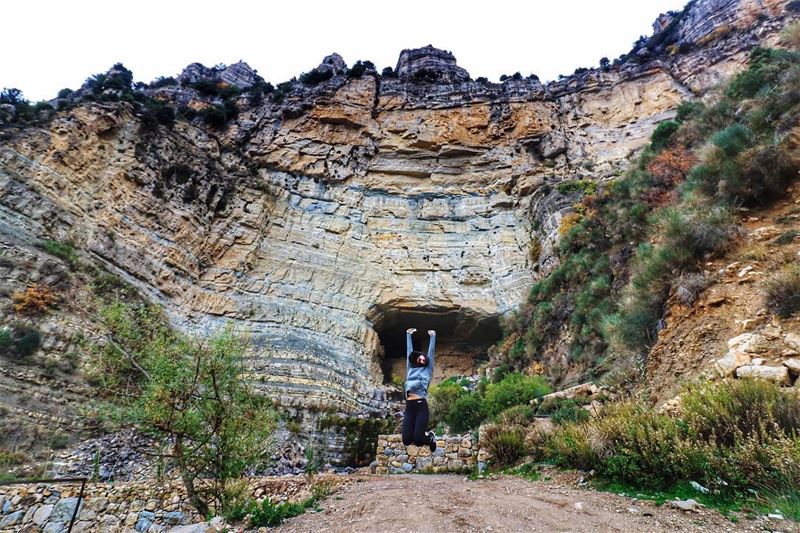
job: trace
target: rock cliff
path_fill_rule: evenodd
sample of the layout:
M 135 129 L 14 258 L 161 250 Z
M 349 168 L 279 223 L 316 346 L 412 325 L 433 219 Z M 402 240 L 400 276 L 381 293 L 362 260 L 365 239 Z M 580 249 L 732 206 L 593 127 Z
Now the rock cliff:
M 210 68 L 193 63 L 174 81 L 140 89 L 149 98 L 185 111 L 173 126 L 145 127 L 136 103 L 97 97 L 77 99 L 40 127 L 7 127 L 0 153 L 0 245 L 4 251 L 0 274 L 7 296 L 34 282 L 51 282 L 47 271 L 65 269 L 65 263 L 37 247 L 45 239 L 73 243 L 78 253 L 125 279 L 166 309 L 175 326 L 203 335 L 231 320 L 254 341 L 250 378 L 285 407 L 305 410 L 374 411 L 386 408 L 386 389 L 402 360 L 405 327 L 438 330 L 443 373 L 470 370 L 501 336 L 500 320 L 523 300 L 533 280 L 552 265 L 560 221 L 577 197 L 562 183 L 611 179 L 625 168 L 627 159 L 645 144 L 657 123 L 673 116 L 679 101 L 702 97 L 721 80 L 740 69 L 753 45 L 774 39 L 792 11 L 780 0 L 697 0 L 682 12 L 660 16 L 653 36 L 639 42 L 615 64 L 588 70 L 545 85 L 537 79 L 512 77 L 502 83 L 475 82 L 450 53 L 430 47 L 402 51 L 394 74 L 348 70 L 340 56 L 330 56 L 309 75 L 271 90 L 246 63 Z M 44 355 L 82 354 L 78 341 L 85 324 L 66 307 L 35 322 L 44 333 Z M 18 410 L 24 380 L 63 379 L 43 371 L 32 379 L 13 365 L 0 376 L 0 402 Z M 224 126 L 212 127 L 195 116 L 224 103 L 230 117 Z M 4 324 L 15 321 L 9 299 L 3 301 Z M 33 405 L 29 413 L 45 413 L 47 407 Z M 73 98 L 92 93 L 84 86 Z

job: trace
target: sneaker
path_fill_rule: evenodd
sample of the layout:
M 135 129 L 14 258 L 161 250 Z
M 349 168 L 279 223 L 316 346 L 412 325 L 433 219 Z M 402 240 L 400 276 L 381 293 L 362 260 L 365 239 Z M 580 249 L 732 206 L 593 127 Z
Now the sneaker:
M 431 452 L 433 453 L 437 449 L 436 436 L 434 432 L 430 431 L 425 434 L 429 437 L 430 441 L 429 446 Z

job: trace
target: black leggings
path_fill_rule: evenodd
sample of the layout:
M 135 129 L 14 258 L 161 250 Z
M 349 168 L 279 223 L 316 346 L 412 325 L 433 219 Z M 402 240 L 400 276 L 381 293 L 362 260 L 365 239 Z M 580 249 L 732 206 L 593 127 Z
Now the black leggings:
M 412 444 L 419 446 L 430 444 L 430 437 L 426 435 L 427 428 L 429 420 L 429 414 L 428 405 L 426 399 L 412 399 L 406 401 L 402 431 L 402 441 L 405 446 Z

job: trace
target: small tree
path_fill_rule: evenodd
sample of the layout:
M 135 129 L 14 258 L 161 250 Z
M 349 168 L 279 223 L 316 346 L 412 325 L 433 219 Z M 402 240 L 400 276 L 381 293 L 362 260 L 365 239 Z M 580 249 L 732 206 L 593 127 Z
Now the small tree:
M 207 516 L 212 509 L 221 512 L 236 496 L 237 480 L 265 457 L 276 422 L 275 414 L 267 399 L 254 393 L 247 381 L 242 378 L 246 343 L 229 328 L 205 341 L 196 341 L 171 330 L 157 309 L 149 306 L 134 307 L 118 303 L 103 308 L 100 318 L 109 331 L 104 343 L 95 346 L 100 365 L 97 369 L 118 407 L 117 415 L 127 422 L 133 422 L 138 429 L 153 436 L 158 444 L 167 443 L 166 450 L 159 448 L 153 452 L 172 461 L 178 469 L 190 501 L 202 516 Z

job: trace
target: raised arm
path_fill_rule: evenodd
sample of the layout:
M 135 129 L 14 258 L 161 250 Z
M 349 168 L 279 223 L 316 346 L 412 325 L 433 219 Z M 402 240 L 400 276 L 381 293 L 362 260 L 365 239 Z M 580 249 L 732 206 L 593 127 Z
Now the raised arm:
M 407 369 L 408 372 L 410 365 L 410 355 L 413 349 L 412 334 L 417 330 L 414 328 L 410 328 L 406 330 L 407 349 L 407 353 L 406 357 Z
M 432 369 L 434 365 L 435 353 L 435 346 L 436 334 L 435 330 L 428 330 L 429 337 L 429 341 L 428 354 L 427 356 L 430 362 L 430 366 Z

